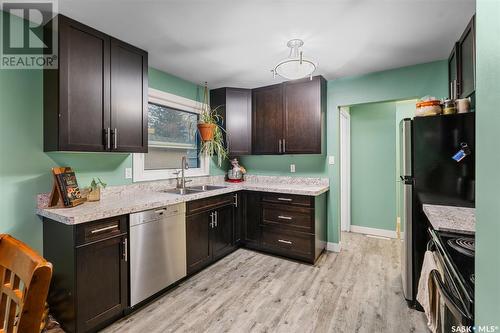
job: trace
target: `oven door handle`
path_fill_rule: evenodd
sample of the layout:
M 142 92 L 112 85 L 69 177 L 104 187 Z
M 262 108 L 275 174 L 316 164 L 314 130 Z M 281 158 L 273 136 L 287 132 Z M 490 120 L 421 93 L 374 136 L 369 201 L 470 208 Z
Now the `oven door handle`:
M 450 311 L 456 318 L 460 318 L 461 323 L 466 325 L 471 324 L 473 320 L 457 305 L 448 291 L 445 286 L 441 279 L 441 274 L 435 269 L 431 271 L 430 275 L 436 287 L 447 307 Z

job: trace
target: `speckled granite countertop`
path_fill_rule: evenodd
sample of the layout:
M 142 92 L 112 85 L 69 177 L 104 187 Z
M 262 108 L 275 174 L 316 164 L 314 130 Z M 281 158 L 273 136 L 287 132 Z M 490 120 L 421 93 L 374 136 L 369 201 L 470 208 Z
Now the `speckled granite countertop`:
M 328 179 L 320 178 L 308 178 L 257 176 L 247 176 L 247 181 L 238 184 L 224 182 L 222 177 L 202 177 L 195 179 L 189 185 L 203 184 L 224 185 L 226 188 L 185 195 L 180 195 L 161 192 L 176 187 L 172 181 L 165 181 L 142 183 L 136 183 L 129 185 L 107 187 L 101 194 L 101 202 L 88 202 L 73 208 L 47 208 L 48 194 L 42 194 L 38 196 L 38 207 L 35 214 L 67 224 L 77 224 L 161 207 L 173 204 L 244 190 L 316 196 L 329 191 Z
M 447 206 L 424 204 L 423 206 L 423 210 L 434 229 L 441 231 L 462 233 L 475 235 L 475 209 L 473 208 Z

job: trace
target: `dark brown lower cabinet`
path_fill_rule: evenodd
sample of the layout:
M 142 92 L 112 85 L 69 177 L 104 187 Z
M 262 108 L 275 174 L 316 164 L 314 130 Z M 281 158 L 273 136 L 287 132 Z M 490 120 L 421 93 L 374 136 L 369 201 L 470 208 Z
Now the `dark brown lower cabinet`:
M 246 247 L 314 264 L 326 247 L 326 193 L 315 197 L 277 193 L 257 192 L 248 191 L 243 193 L 245 198 L 245 215 L 242 225 L 243 232 L 242 243 Z
M 206 211 L 194 214 L 186 217 L 186 228 L 187 260 L 187 273 L 189 274 L 207 266 L 212 260 L 210 238 L 210 217 L 211 211 Z
M 54 273 L 48 299 L 51 312 L 61 324 L 66 332 L 94 332 L 123 316 L 124 312 L 128 305 L 128 220 L 126 216 L 123 216 L 76 225 L 67 225 L 47 219 L 44 220 L 44 257 L 54 265 Z
M 207 266 L 213 262 L 225 256 L 236 249 L 236 241 L 234 237 L 235 212 L 237 196 L 233 193 L 230 194 L 193 201 L 187 203 L 186 229 L 187 265 L 187 274 L 192 274 Z
M 246 247 L 250 248 L 259 249 L 260 247 L 261 229 L 260 225 L 261 215 L 261 193 L 252 191 L 246 191 L 242 193 L 244 199 L 243 204 L 243 217 L 241 225 L 242 229 L 242 244 Z
M 215 210 L 214 214 L 214 220 L 213 224 L 211 241 L 212 251 L 212 255 L 214 261 L 223 257 L 234 250 L 233 230 L 234 226 L 233 225 L 235 220 L 234 217 L 234 204 L 229 206 L 224 206 Z

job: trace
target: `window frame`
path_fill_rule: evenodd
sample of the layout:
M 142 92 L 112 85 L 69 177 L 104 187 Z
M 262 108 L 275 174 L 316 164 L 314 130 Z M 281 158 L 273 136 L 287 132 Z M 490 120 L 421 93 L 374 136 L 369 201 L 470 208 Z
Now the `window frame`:
M 162 106 L 192 113 L 200 114 L 203 108 L 203 103 L 183 97 L 152 88 L 148 88 L 148 104 L 153 103 Z M 173 179 L 177 178 L 176 172 L 180 169 L 167 169 L 145 170 L 144 165 L 145 153 L 133 153 L 133 163 L 132 167 L 133 173 L 133 182 Z M 208 176 L 210 172 L 210 165 L 208 156 L 204 155 L 200 155 L 199 160 L 200 167 L 187 169 L 185 173 L 186 177 Z

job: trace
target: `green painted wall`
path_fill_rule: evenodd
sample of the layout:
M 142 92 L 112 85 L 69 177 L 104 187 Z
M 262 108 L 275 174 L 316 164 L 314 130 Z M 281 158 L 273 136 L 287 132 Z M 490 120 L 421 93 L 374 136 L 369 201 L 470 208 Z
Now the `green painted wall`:
M 311 177 L 328 177 L 327 170 L 325 163 L 325 155 L 287 155 L 277 156 L 244 156 L 240 157 L 241 164 L 253 174 L 266 175 L 304 176 Z M 295 164 L 296 168 L 296 173 L 290 173 L 290 164 Z
M 327 149 L 328 155 L 334 155 L 338 160 L 339 152 L 339 107 L 358 104 L 411 99 L 431 94 L 437 97 L 443 97 L 447 95 L 447 62 L 445 60 L 401 68 L 359 76 L 328 81 L 327 142 Z M 339 187 L 340 170 L 338 161 L 334 166 L 327 165 L 331 188 L 329 195 L 328 222 L 328 242 L 339 242 L 340 229 L 339 206 Z
M 40 70 L 0 70 L 0 229 L 0 233 L 9 233 L 24 241 L 38 250 L 42 249 L 42 231 L 40 219 L 34 214 L 36 194 L 50 191 L 51 185 L 50 168 L 57 165 L 69 165 L 75 169 L 79 183 L 83 186 L 87 185 L 92 177 L 99 176 L 111 185 L 127 184 L 132 181 L 124 178 L 125 168 L 132 166 L 131 154 L 91 153 L 43 153 L 43 132 L 42 119 L 43 113 L 42 74 Z M 150 68 L 150 87 L 173 93 L 187 98 L 199 100 L 203 90 L 200 86 L 154 69 Z M 0 24 L 6 13 L 1 12 Z
M 500 138 L 500 109 L 499 105 L 500 89 L 500 0 L 477 0 L 476 31 L 477 41 L 476 62 L 476 122 L 477 133 L 476 144 L 477 149 L 476 188 L 476 290 L 475 307 L 476 325 L 493 325 L 500 326 L 500 213 L 500 178 L 498 174 L 500 162 L 500 150 L 499 146 Z
M 351 225 L 390 230 L 395 230 L 396 202 L 396 194 L 394 186 L 396 179 L 395 159 L 396 139 L 395 127 L 396 103 L 392 102 L 374 103 L 350 106 L 351 132 Z

